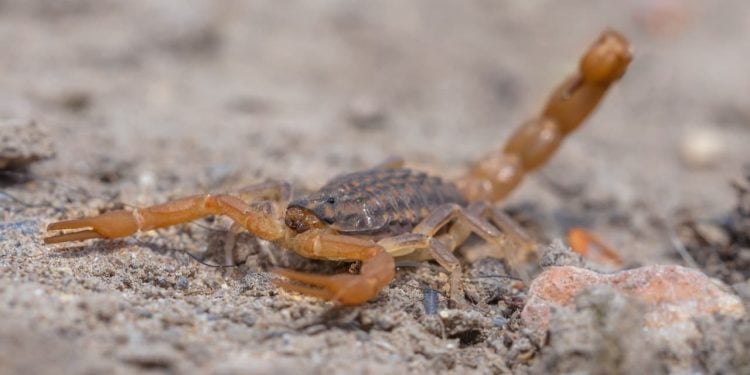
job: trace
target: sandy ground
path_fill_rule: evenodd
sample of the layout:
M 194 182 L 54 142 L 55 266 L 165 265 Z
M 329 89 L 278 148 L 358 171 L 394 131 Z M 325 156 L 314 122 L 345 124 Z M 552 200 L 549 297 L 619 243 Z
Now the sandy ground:
M 566 143 L 552 163 L 527 181 L 505 204 L 544 241 L 560 239 L 571 225 L 588 227 L 618 249 L 628 264 L 683 263 L 670 242 L 671 229 L 682 219 L 722 220 L 732 211 L 737 199 L 730 185 L 750 158 L 750 72 L 750 2 L 727 0 L 719 7 L 704 2 L 675 0 L 603 2 L 583 1 L 352 1 L 128 0 L 1 0 L 0 17 L 0 115 L 3 125 L 35 122 L 50 142 L 13 133 L 4 140 L 38 156 L 56 155 L 13 173 L 3 172 L 0 189 L 0 373 L 85 373 L 118 372 L 315 373 L 563 371 L 573 369 L 595 372 L 585 360 L 554 367 L 561 348 L 546 348 L 516 324 L 524 296 L 506 279 L 485 276 L 505 273 L 501 262 L 489 258 L 468 262 L 464 276 L 469 307 L 452 311 L 441 295 L 438 315 L 425 314 L 423 288 L 444 289 L 447 276 L 435 264 L 401 268 L 394 283 L 373 302 L 349 309 L 275 290 L 268 269 L 273 264 L 320 271 L 347 270 L 347 265 L 308 261 L 242 236 L 237 251 L 238 268 L 216 269 L 195 262 L 187 253 L 218 258 L 227 221 L 209 220 L 113 242 L 94 241 L 61 249 L 40 244 L 44 226 L 49 222 L 125 206 L 142 206 L 197 192 L 227 192 L 270 178 L 288 180 L 301 192 L 314 189 L 336 174 L 368 167 L 396 154 L 431 172 L 452 176 L 485 151 L 498 146 L 513 128 L 540 108 L 549 90 L 574 68 L 579 56 L 604 27 L 615 27 L 629 36 L 637 55 L 626 77 L 610 93 L 601 109 Z M 692 367 L 697 372 L 715 372 L 722 359 L 704 353 L 733 353 L 705 341 Z M 750 330 L 729 322 L 710 337 L 748 337 Z M 663 372 L 668 365 L 656 358 L 652 368 Z M 632 330 L 627 324 L 602 329 Z M 747 282 L 747 273 L 732 282 Z

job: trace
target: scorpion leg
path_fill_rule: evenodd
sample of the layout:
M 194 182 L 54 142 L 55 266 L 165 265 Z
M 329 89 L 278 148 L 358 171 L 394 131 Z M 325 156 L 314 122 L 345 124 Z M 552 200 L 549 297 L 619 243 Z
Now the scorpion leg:
M 450 300 L 458 304 L 463 303 L 463 298 L 460 293 L 460 278 L 462 274 L 462 267 L 460 262 L 453 253 L 451 248 L 437 237 L 430 237 L 422 233 L 407 233 L 383 239 L 377 243 L 383 247 L 392 255 L 398 254 L 403 255 L 407 258 L 423 260 L 434 260 L 441 266 L 449 272 L 449 296 Z
M 273 213 L 261 206 L 255 207 L 248 204 L 238 197 L 227 195 L 213 195 L 208 194 L 193 196 L 175 200 L 163 204 L 132 210 L 120 210 L 109 212 L 96 216 L 56 222 L 47 226 L 48 231 L 84 229 L 76 232 L 58 234 L 44 238 L 44 242 L 48 244 L 83 240 L 93 238 L 104 238 L 109 239 L 125 237 L 140 231 L 151 230 L 189 222 L 209 215 L 222 215 L 227 216 L 237 223 L 257 236 L 267 240 L 276 240 L 283 237 L 287 228 L 277 219 Z
M 438 209 L 415 228 L 415 232 L 419 232 L 434 236 L 443 226 L 452 222 L 453 224 L 448 232 L 438 235 L 439 241 L 445 243 L 451 253 L 466 240 L 471 233 L 475 233 L 501 251 L 498 257 L 505 259 L 509 264 L 527 284 L 530 279 L 526 271 L 522 268 L 516 254 L 516 246 L 536 246 L 526 233 L 501 211 L 483 202 L 477 202 L 464 209 L 455 205 L 450 212 L 447 206 L 443 206 Z M 503 231 L 498 231 L 495 226 L 490 225 L 486 218 L 490 218 Z M 442 221 L 437 220 L 442 216 Z M 434 252 L 429 255 L 435 256 Z
M 236 222 L 234 222 L 226 233 L 224 240 L 224 266 L 230 266 L 235 265 L 234 256 L 234 249 L 236 245 L 237 236 L 245 229 L 241 225 Z
M 441 266 L 449 272 L 449 297 L 451 301 L 460 305 L 464 302 L 464 299 L 461 292 L 461 286 L 462 266 L 460 262 L 453 253 L 451 249 L 442 241 L 434 237 L 430 242 L 429 252 L 432 258 Z
M 273 206 L 275 216 L 281 221 L 285 209 L 292 197 L 290 185 L 287 182 L 272 180 L 265 182 L 245 187 L 237 191 L 236 195 L 246 202 L 252 202 L 259 205 L 263 202 L 270 202 Z M 224 251 L 225 265 L 234 265 L 234 253 L 237 237 L 244 230 L 243 226 L 236 222 L 234 222 L 226 233 L 224 241 Z
M 286 269 L 275 269 L 274 272 L 295 282 L 277 281 L 277 285 L 287 290 L 338 302 L 345 305 L 355 305 L 363 303 L 377 296 L 380 290 L 389 284 L 395 275 L 395 262 L 392 256 L 381 246 L 371 241 L 365 240 L 350 236 L 327 233 L 323 230 L 313 229 L 302 233 L 292 239 L 289 247 L 301 255 L 310 258 L 336 260 L 363 261 L 359 274 L 318 275 L 294 271 Z
M 381 240 L 377 242 L 395 256 L 401 256 L 408 259 L 433 259 L 449 272 L 450 300 L 461 305 L 463 301 L 460 291 L 460 278 L 462 274 L 462 268 L 460 262 L 453 254 L 453 250 L 459 246 L 473 233 L 500 248 L 505 248 L 508 244 L 505 235 L 479 216 L 480 210 L 472 209 L 478 213 L 471 212 L 472 206 L 465 210 L 458 205 L 448 204 L 439 207 L 431 212 L 421 223 L 414 228 L 413 232 Z M 445 234 L 440 231 L 450 225 L 450 229 Z
M 246 202 L 263 201 L 269 201 L 273 202 L 277 213 L 281 215 L 292 197 L 290 185 L 287 182 L 271 180 L 266 182 L 246 187 L 237 191 L 236 195 Z
M 505 234 L 506 234 L 516 247 L 516 251 L 510 254 L 506 250 L 501 256 L 516 266 L 525 260 L 535 255 L 537 251 L 537 244 L 525 230 L 499 207 L 484 201 L 472 203 L 467 210 L 472 214 L 484 220 L 489 220 Z
M 506 235 L 510 243 L 500 244 L 496 248 L 498 251 L 497 257 L 506 260 L 511 269 L 515 270 L 527 286 L 530 279 L 529 275 L 523 264 L 529 259 L 537 256 L 538 246 L 537 242 L 514 220 L 510 217 L 499 207 L 484 201 L 479 201 L 470 205 L 467 209 L 471 214 L 481 219 L 490 221 Z
M 497 257 L 506 260 L 511 268 L 527 283 L 530 279 L 528 274 L 522 266 L 523 261 L 529 258 L 530 254 L 536 254 L 537 244 L 518 224 L 498 207 L 482 201 L 471 204 L 465 209 L 458 210 L 454 221 L 449 230 L 445 233 L 438 234 L 436 239 L 447 247 L 448 251 L 452 253 L 456 248 L 466 241 L 472 232 L 477 234 L 484 239 L 492 244 L 498 251 Z M 427 246 L 412 246 L 412 252 L 402 251 L 395 253 L 395 255 L 405 255 L 406 259 L 425 260 L 433 259 L 449 270 L 451 266 L 444 266 L 442 260 L 448 258 Z M 442 211 L 435 215 L 445 217 L 446 213 Z M 414 237 L 411 241 L 416 244 L 420 242 Z M 438 224 L 435 229 L 441 229 Z M 491 221 L 495 226 L 489 225 Z M 496 228 L 501 228 L 499 233 Z M 443 223 L 448 224 L 450 220 Z

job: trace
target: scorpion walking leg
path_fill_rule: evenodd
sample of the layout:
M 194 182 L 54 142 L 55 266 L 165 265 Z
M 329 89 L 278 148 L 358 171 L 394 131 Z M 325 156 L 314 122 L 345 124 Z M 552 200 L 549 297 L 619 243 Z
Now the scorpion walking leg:
M 276 269 L 274 272 L 296 282 L 278 281 L 277 285 L 287 290 L 338 302 L 345 305 L 355 305 L 363 303 L 377 296 L 380 290 L 389 284 L 395 275 L 395 262 L 392 256 L 381 246 L 371 241 L 349 236 L 327 233 L 323 230 L 310 230 L 294 237 L 288 245 L 298 253 L 309 258 L 336 260 L 363 261 L 359 274 L 319 275 L 299 272 L 286 269 Z M 309 284 L 303 285 L 297 283 Z
M 286 182 L 274 180 L 246 187 L 239 190 L 236 195 L 246 202 L 265 201 L 269 201 L 273 203 L 277 213 L 282 214 L 288 203 L 291 199 L 291 186 Z
M 240 189 L 236 194 L 245 202 L 251 202 L 255 205 L 267 204 L 271 204 L 276 215 L 280 222 L 285 209 L 291 199 L 291 186 L 286 182 L 272 180 Z M 224 251 L 225 265 L 234 265 L 234 253 L 237 237 L 244 230 L 243 226 L 235 222 L 226 233 L 224 241 Z
M 497 257 L 505 259 L 511 269 L 515 270 L 527 285 L 530 279 L 529 275 L 523 264 L 527 261 L 537 256 L 538 246 L 537 242 L 517 223 L 497 206 L 491 204 L 487 202 L 481 201 L 470 205 L 467 210 L 470 214 L 484 220 L 488 220 L 502 231 L 507 237 L 509 241 L 496 247 L 498 251 Z
M 58 234 L 45 238 L 44 242 L 48 244 L 82 240 L 94 238 L 104 238 L 109 239 L 125 237 L 140 231 L 151 230 L 189 222 L 209 215 L 225 215 L 252 233 L 263 239 L 274 240 L 284 236 L 286 229 L 273 213 L 250 206 L 240 198 L 228 195 L 214 195 L 206 194 L 179 199 L 162 204 L 130 211 L 126 210 L 118 210 L 91 217 L 57 222 L 48 225 L 47 231 L 84 229 L 76 232 Z
M 453 253 L 451 249 L 442 241 L 434 237 L 430 242 L 429 253 L 434 260 L 449 272 L 449 297 L 451 301 L 460 305 L 464 302 L 461 286 L 462 267 L 460 262 Z
M 405 255 L 406 258 L 422 260 L 434 260 L 449 272 L 449 299 L 461 305 L 463 301 L 460 291 L 460 278 L 462 274 L 462 267 L 460 262 L 453 253 L 451 248 L 442 240 L 436 237 L 432 237 L 422 233 L 415 233 L 411 232 L 380 240 L 378 244 L 385 248 L 391 255 Z M 464 237 L 468 237 L 468 231 Z
M 462 274 L 462 268 L 460 262 L 453 254 L 453 250 L 459 246 L 468 238 L 471 233 L 475 233 L 487 241 L 499 247 L 506 247 L 506 238 L 501 232 L 477 215 L 456 205 L 448 204 L 439 207 L 432 212 L 418 225 L 414 228 L 413 232 L 381 240 L 379 244 L 395 256 L 402 256 L 414 259 L 434 259 L 449 272 L 450 300 L 460 304 L 463 300 L 460 291 L 460 278 Z M 443 229 L 450 225 L 448 233 L 437 234 Z

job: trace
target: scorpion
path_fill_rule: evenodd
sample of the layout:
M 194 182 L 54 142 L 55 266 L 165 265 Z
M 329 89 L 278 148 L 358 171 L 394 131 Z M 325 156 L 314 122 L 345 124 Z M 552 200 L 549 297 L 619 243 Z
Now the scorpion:
M 626 38 L 615 30 L 605 30 L 580 59 L 577 70 L 553 91 L 540 115 L 522 124 L 501 149 L 492 151 L 473 164 L 464 175 L 450 181 L 405 168 L 402 160 L 391 160 L 368 170 L 337 176 L 311 195 L 292 200 L 290 185 L 284 182 L 266 182 L 243 189 L 235 194 L 206 194 L 191 196 L 144 208 L 106 212 L 100 215 L 55 222 L 48 225 L 47 232 L 59 231 L 43 239 L 46 245 L 97 238 L 112 239 L 184 223 L 213 215 L 228 216 L 233 222 L 230 232 L 248 231 L 255 236 L 308 258 L 362 263 L 358 273 L 322 275 L 277 268 L 272 271 L 283 277 L 275 283 L 285 290 L 336 302 L 343 305 L 357 305 L 373 299 L 395 278 L 396 259 L 417 260 L 434 260 L 449 273 L 450 300 L 457 300 L 462 267 L 453 252 L 473 234 L 488 242 L 511 266 L 536 254 L 536 244 L 526 232 L 495 204 L 507 196 L 528 173 L 544 165 L 559 147 L 563 139 L 580 125 L 596 107 L 611 85 L 623 76 L 632 58 L 632 50 Z

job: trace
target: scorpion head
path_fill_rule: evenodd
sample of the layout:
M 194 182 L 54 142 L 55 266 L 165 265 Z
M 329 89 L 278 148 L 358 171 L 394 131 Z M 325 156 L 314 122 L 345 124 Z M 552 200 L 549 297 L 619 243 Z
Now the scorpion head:
M 378 202 L 357 194 L 347 194 L 341 191 L 332 191 L 322 190 L 309 196 L 291 202 L 287 208 L 285 220 L 286 225 L 300 233 L 313 228 L 328 226 L 342 233 L 363 233 L 375 231 L 385 226 L 387 221 Z
M 323 228 L 325 225 L 313 212 L 305 208 L 298 206 L 289 206 L 286 211 L 285 220 L 285 225 L 299 233 L 301 233 L 313 228 Z

